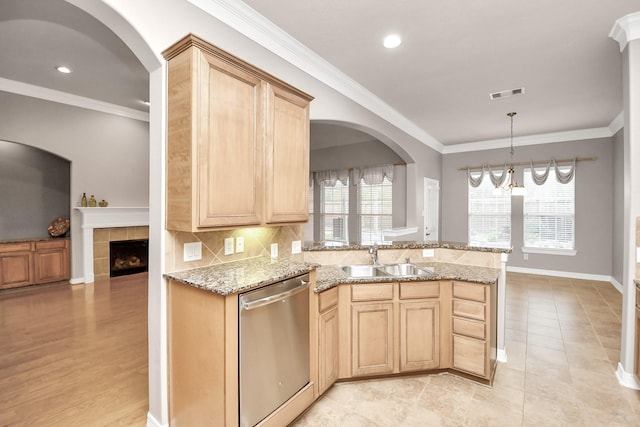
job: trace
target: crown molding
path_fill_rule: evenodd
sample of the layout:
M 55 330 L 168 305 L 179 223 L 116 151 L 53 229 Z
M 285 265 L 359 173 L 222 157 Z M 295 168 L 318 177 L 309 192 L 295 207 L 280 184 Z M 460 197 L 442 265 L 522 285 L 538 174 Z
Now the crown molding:
M 0 91 L 12 93 L 82 108 L 142 121 L 149 122 L 149 113 L 142 111 L 72 94 L 43 87 L 3 78 L 0 78 Z
M 613 136 L 612 130 L 608 127 L 558 132 L 517 137 L 513 137 L 513 146 L 521 146 L 536 145 L 562 142 L 603 138 Z M 449 154 L 497 149 L 510 147 L 511 142 L 510 138 L 497 139 L 481 141 L 450 145 L 444 147 L 442 154 Z
M 611 122 L 608 127 L 610 129 L 611 133 L 612 136 L 616 134 L 619 131 L 624 128 L 624 111 L 618 114 Z
M 630 41 L 640 39 L 640 12 L 630 14 L 626 15 L 616 20 L 608 36 L 618 42 L 621 53 Z
M 238 0 L 188 0 L 188 2 L 217 19 L 298 68 L 327 85 L 431 148 L 441 153 L 444 149 L 444 145 L 347 75 L 315 53 L 244 3 Z

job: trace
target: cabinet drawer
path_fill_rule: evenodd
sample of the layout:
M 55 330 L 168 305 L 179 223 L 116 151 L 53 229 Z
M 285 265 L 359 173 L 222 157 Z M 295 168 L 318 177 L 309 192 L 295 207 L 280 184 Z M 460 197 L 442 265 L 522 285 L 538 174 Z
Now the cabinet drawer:
M 486 314 L 485 305 L 480 303 L 464 301 L 460 300 L 453 300 L 453 315 L 458 316 L 465 317 L 477 320 L 484 321 L 486 320 Z
M 466 299 L 475 301 L 486 302 L 486 285 L 466 283 L 460 282 L 453 282 L 453 298 L 459 298 Z
M 36 244 L 36 250 L 51 249 L 56 249 L 65 248 L 67 243 L 67 239 L 62 239 L 58 240 L 38 241 L 34 244 Z
M 439 297 L 440 291 L 440 283 L 436 281 L 432 282 L 408 282 L 400 283 L 400 299 L 430 298 L 435 298 Z
M 337 305 L 338 299 L 338 289 L 339 288 L 335 287 L 318 294 L 319 311 L 321 313 L 328 309 Z
M 12 252 L 17 252 L 30 251 L 31 249 L 31 243 L 29 242 L 21 242 L 17 243 L 10 243 L 0 244 L 0 254 Z
M 485 332 L 485 323 L 459 318 L 453 318 L 453 333 L 456 334 L 464 335 L 484 340 L 486 339 Z
M 486 364 L 486 342 L 481 340 L 454 335 L 453 340 L 453 368 L 465 371 L 485 377 L 487 373 L 485 368 Z
M 352 285 L 351 289 L 352 291 L 352 301 L 360 301 L 383 300 L 388 300 L 393 298 L 393 283 L 381 283 L 379 284 L 372 284 Z

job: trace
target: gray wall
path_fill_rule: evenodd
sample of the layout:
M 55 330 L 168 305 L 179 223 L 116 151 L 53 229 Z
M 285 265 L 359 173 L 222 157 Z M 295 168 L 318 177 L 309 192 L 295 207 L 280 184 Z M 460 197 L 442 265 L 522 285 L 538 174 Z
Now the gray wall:
M 366 142 L 315 150 L 310 151 L 310 171 L 333 170 L 403 162 L 402 158 L 395 153 L 392 149 L 380 141 L 374 140 Z M 396 166 L 394 171 L 393 190 L 393 227 L 406 226 L 407 186 L 406 166 Z M 314 212 L 320 213 L 320 198 L 319 185 L 314 185 Z M 349 227 L 349 237 L 352 242 L 357 235 L 357 224 L 350 220 Z M 314 235 L 318 235 L 320 230 L 319 215 L 314 215 Z M 350 211 L 354 212 L 357 208 L 357 201 L 354 197 L 350 197 Z M 311 240 L 309 236 L 305 236 L 305 240 Z
M 613 218 L 612 225 L 612 276 L 618 283 L 622 284 L 623 280 L 624 260 L 623 256 L 624 244 L 624 161 L 623 157 L 624 153 L 624 128 L 614 135 L 613 140 L 613 193 L 612 214 Z
M 59 217 L 70 218 L 70 162 L 57 156 L 42 150 L 20 144 L 0 140 L 0 240 L 23 238 L 36 238 L 49 236 L 47 228 L 51 221 Z
M 80 269 L 82 249 L 80 239 L 81 232 L 79 213 L 71 208 L 79 206 L 82 193 L 94 194 L 98 200 L 107 199 L 109 206 L 128 207 L 149 207 L 149 124 L 145 122 L 0 91 L 0 140 L 12 141 L 42 149 L 55 154 L 71 162 L 70 195 L 67 212 L 71 211 L 72 261 L 72 278 L 83 277 Z
M 530 253 L 528 261 L 523 259 L 522 198 L 512 198 L 512 240 L 513 252 L 509 257 L 508 265 L 524 268 L 586 274 L 611 275 L 612 269 L 612 248 L 613 242 L 611 225 L 613 221 L 612 207 L 613 203 L 613 146 L 612 138 L 557 143 L 534 146 L 516 147 L 514 162 L 570 158 L 577 157 L 597 157 L 596 161 L 578 163 L 576 174 L 576 205 L 575 232 L 576 256 L 565 256 L 534 254 Z M 498 164 L 509 160 L 508 148 L 465 153 L 449 154 L 443 156 L 442 188 L 442 212 L 446 213 L 442 219 L 442 240 L 468 242 L 468 229 L 467 206 L 468 188 L 466 172 L 458 171 L 459 167 L 473 166 L 485 163 Z M 522 182 L 523 167 L 516 167 L 516 181 Z

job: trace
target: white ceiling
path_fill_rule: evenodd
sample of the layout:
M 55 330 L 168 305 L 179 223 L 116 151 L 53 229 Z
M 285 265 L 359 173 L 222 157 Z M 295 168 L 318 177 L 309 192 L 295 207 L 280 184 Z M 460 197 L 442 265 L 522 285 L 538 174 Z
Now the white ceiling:
M 444 145 L 506 138 L 510 131 L 506 112 L 517 111 L 513 130 L 520 136 L 607 127 L 622 110 L 621 57 L 618 44 L 608 36 L 616 20 L 629 13 L 640 11 L 640 0 L 547 0 L 525 1 L 503 0 L 401 0 L 395 1 L 345 0 L 243 0 L 251 7 L 372 92 Z M 488 93 L 525 86 L 525 95 L 492 101 Z M 382 38 L 393 31 L 403 37 L 403 44 L 393 51 L 382 47 Z
M 640 0 L 565 0 L 561 1 L 467 0 L 400 0 L 394 1 L 354 0 L 244 0 L 249 5 L 317 54 L 341 70 L 444 145 L 482 141 L 509 137 L 508 111 L 518 111 L 514 126 L 516 136 L 607 127 L 622 112 L 621 59 L 618 44 L 607 36 L 615 20 L 629 13 L 640 11 Z M 0 63 L 0 78 L 27 83 L 78 95 L 145 112 L 149 108 L 140 101 L 148 99 L 148 73 L 122 41 L 99 22 L 63 0 L 1 0 L 0 5 L 0 49 L 4 58 Z M 322 146 L 330 146 L 342 137 L 334 127 L 313 125 L 312 139 Z M 382 37 L 394 31 L 403 36 L 403 43 L 397 50 L 387 50 L 381 46 Z M 492 101 L 488 93 L 525 86 L 525 95 Z M 63 62 L 75 69 L 72 75 L 60 75 L 53 68 Z M 361 142 L 367 135 L 348 133 L 342 139 Z

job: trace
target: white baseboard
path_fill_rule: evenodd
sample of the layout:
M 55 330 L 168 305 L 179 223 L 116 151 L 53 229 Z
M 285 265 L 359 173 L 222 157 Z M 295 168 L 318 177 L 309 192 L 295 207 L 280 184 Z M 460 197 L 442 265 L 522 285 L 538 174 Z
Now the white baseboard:
M 497 361 L 503 363 L 507 363 L 507 356 L 506 349 L 498 349 L 497 352 Z
M 620 384 L 625 387 L 635 390 L 640 390 L 640 384 L 636 381 L 634 376 L 632 373 L 626 372 L 620 363 L 618 363 L 618 367 L 616 371 L 616 376 Z
M 507 266 L 507 271 L 511 272 L 536 275 L 540 275 L 585 280 L 599 281 L 610 282 L 622 295 L 624 287 L 611 276 L 572 272 L 526 268 L 521 267 Z
M 85 283 L 83 276 L 78 278 L 71 278 L 69 281 L 70 284 L 78 284 Z
M 149 427 L 168 427 L 168 424 L 163 425 L 158 421 L 157 420 L 152 414 L 148 412 L 147 417 L 147 422 L 146 426 Z

